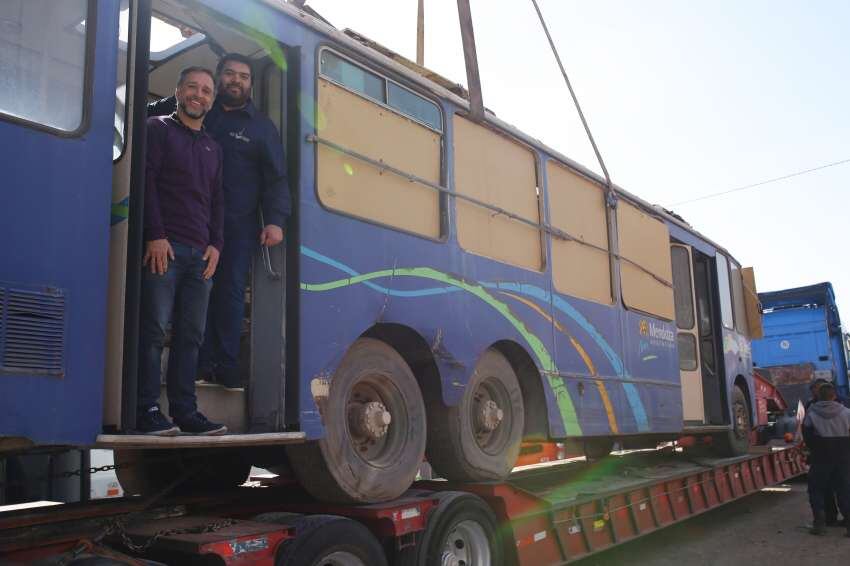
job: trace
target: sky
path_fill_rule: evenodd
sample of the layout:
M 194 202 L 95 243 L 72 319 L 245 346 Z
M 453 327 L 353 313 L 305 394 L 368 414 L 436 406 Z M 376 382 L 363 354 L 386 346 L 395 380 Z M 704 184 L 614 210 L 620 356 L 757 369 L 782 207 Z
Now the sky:
M 848 70 L 850 1 L 727 0 L 537 0 L 614 183 L 648 201 L 677 211 L 696 229 L 725 247 L 745 266 L 754 266 L 759 291 L 775 290 L 831 280 L 844 321 L 850 327 L 850 271 L 841 242 L 848 218 L 850 162 L 712 199 L 686 201 L 850 158 L 850 74 Z M 530 0 L 471 0 L 485 105 L 504 120 L 595 171 L 600 171 Z M 311 0 L 307 3 L 338 28 L 351 28 L 415 60 L 417 0 Z M 466 84 L 456 0 L 425 0 L 425 65 L 455 82 Z

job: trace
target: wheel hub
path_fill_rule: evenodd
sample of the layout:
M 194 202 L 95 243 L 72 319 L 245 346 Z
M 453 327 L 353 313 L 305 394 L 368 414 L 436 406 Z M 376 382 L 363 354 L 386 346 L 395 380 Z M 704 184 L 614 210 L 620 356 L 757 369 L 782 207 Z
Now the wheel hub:
M 356 403 L 351 405 L 349 414 L 350 426 L 357 436 L 363 437 L 373 441 L 383 437 L 387 434 L 389 426 L 392 421 L 391 413 L 387 409 L 384 404 L 378 401 L 370 401 L 365 403 Z
M 488 399 L 480 404 L 476 416 L 477 425 L 479 430 L 485 432 L 492 432 L 497 428 L 504 418 L 504 412 L 493 399 Z

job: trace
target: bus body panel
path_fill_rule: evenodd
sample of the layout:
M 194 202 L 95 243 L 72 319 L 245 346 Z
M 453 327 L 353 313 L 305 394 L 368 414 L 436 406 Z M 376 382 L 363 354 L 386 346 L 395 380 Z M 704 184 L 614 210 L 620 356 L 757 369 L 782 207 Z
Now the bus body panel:
M 53 357 L 43 362 L 61 359 L 61 368 L 47 373 L 29 365 L 26 369 L 5 368 L 0 374 L 0 435 L 25 437 L 42 444 L 91 444 L 100 431 L 104 359 L 108 246 L 109 231 L 116 57 L 118 2 L 96 2 L 95 48 L 87 53 L 88 83 L 84 88 L 87 112 L 83 117 L 84 131 L 78 135 L 59 135 L 0 118 L 0 141 L 4 149 L 4 203 L 0 210 L 0 238 L 5 244 L 0 263 L 0 284 L 7 296 L 5 332 L 2 336 L 7 354 L 14 339 L 11 317 L 18 315 L 26 342 L 34 352 Z M 12 311 L 12 296 L 25 297 L 26 311 Z M 64 327 L 45 326 L 45 318 L 64 316 Z M 42 343 L 52 343 L 52 354 L 37 350 Z M 46 95 L 59 99 L 65 93 L 52 91 Z

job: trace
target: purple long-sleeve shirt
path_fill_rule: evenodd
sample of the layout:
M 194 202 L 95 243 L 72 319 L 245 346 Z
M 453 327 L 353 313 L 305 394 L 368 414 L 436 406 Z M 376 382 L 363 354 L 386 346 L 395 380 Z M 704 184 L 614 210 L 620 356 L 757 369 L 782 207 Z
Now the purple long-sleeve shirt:
M 187 127 L 174 115 L 149 118 L 147 122 L 147 145 L 146 186 L 144 204 L 144 228 L 146 241 L 167 238 L 203 251 L 210 244 L 221 251 L 223 246 L 223 226 L 222 149 L 204 130 L 196 131 Z

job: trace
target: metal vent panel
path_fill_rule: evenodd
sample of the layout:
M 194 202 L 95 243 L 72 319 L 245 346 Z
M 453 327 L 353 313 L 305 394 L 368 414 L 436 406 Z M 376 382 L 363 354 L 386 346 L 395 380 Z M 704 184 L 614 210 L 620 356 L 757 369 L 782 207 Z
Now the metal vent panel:
M 4 373 L 49 375 L 63 377 L 65 372 L 66 311 L 66 298 L 64 290 L 53 288 L 28 289 L 8 287 L 0 287 L 0 372 Z

